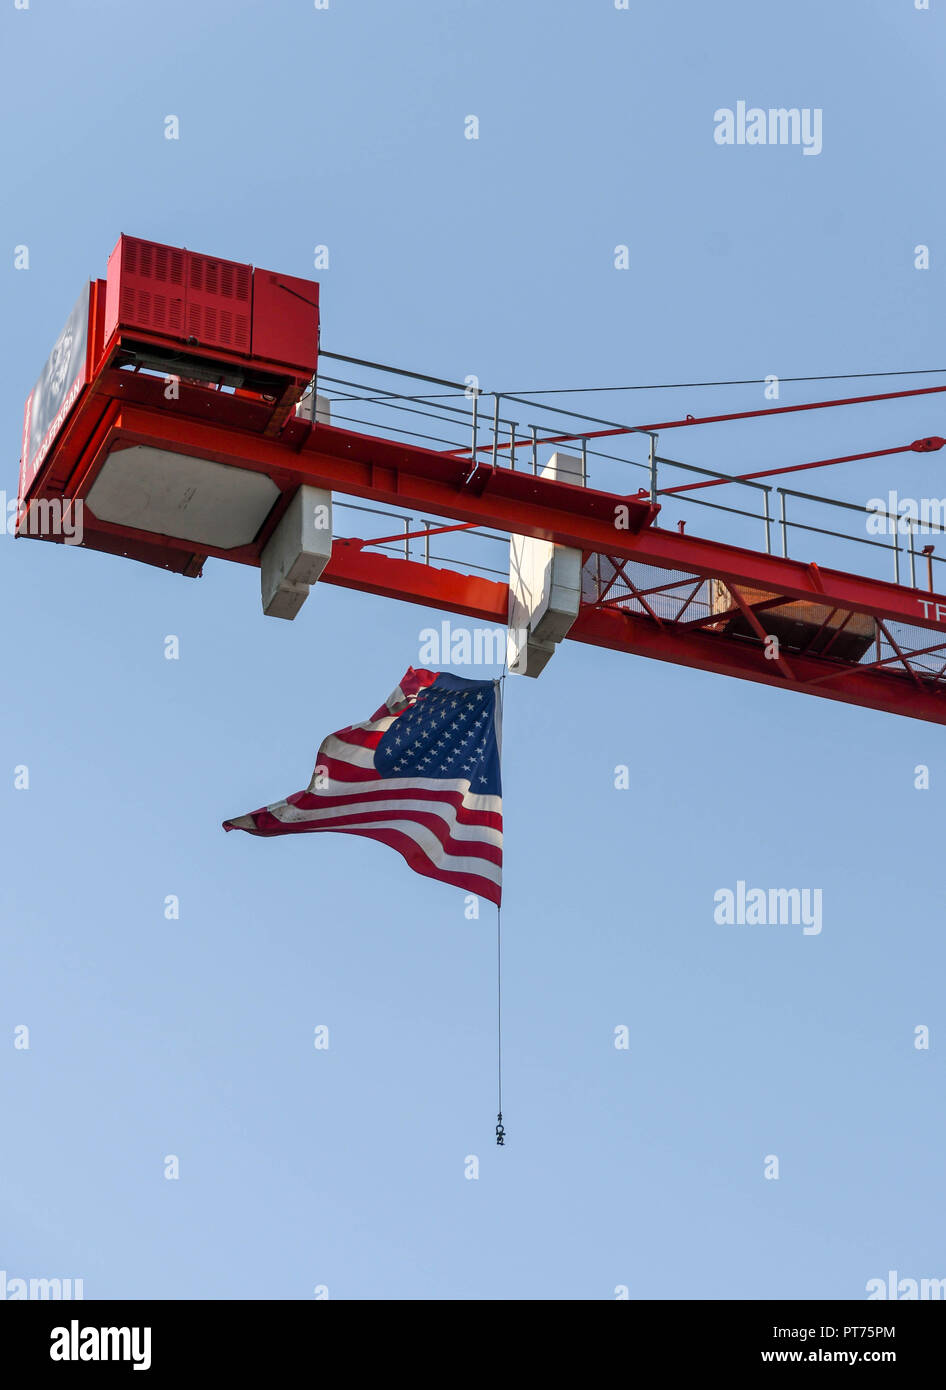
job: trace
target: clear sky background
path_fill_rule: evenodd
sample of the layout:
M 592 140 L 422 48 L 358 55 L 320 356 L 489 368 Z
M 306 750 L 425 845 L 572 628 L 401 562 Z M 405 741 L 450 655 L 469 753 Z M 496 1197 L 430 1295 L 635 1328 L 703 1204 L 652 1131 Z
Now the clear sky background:
M 506 1149 L 495 1149 L 495 916 L 466 921 L 460 892 L 416 876 L 386 847 L 339 835 L 268 841 L 224 834 L 219 823 L 306 785 L 322 736 L 371 713 L 418 655 L 418 633 L 440 614 L 325 586 L 291 624 L 262 618 L 256 571 L 211 560 L 197 582 L 108 556 L 2 536 L 0 875 L 0 1265 L 9 1276 L 83 1277 L 87 1296 L 310 1298 L 318 1284 L 338 1298 L 611 1298 L 620 1284 L 635 1298 L 861 1298 L 871 1277 L 946 1277 L 942 1192 L 944 1060 L 943 827 L 946 739 L 938 727 L 565 642 L 539 682 L 509 678 L 504 728 Z M 796 0 L 792 3 L 581 0 L 336 0 L 322 13 L 304 0 L 165 2 L 33 0 L 28 11 L 2 8 L 2 486 L 14 497 L 23 403 L 85 279 L 100 275 L 122 231 L 306 276 L 319 243 L 325 347 L 503 390 L 944 367 L 943 0 Z M 674 437 L 675 456 L 709 467 L 746 469 L 892 445 L 946 430 L 942 397 Z M 712 115 L 738 102 L 823 109 L 823 150 L 718 147 Z M 822 888 L 824 929 L 716 926 L 713 893 L 737 883 Z M 635 421 L 763 406 L 760 386 L 591 398 L 590 410 Z M 888 484 L 911 496 L 944 495 L 942 455 L 910 456 L 817 483 L 862 500 Z M 782 403 L 839 394 L 830 384 L 783 387 Z M 615 765 L 631 766 L 631 789 L 614 790 Z M 181 140 L 164 139 L 165 115 L 180 117 Z M 25 243 L 31 269 L 13 270 L 13 247 Z M 930 766 L 930 790 L 913 789 L 918 763 Z M 913 1048 L 916 1026 L 931 1028 L 930 1051 Z M 166 895 L 179 895 L 180 920 L 164 920 Z M 180 637 L 180 661 L 164 659 L 166 635 Z M 164 1179 L 166 1154 L 180 1157 L 180 1180 Z M 913 268 L 918 243 L 930 246 L 930 270 Z M 18 764 L 29 766 L 30 790 L 13 790 Z M 329 1050 L 313 1049 L 315 1026 L 330 1028 Z M 630 269 L 613 268 L 617 244 L 630 247 Z M 464 139 L 466 115 L 479 116 L 480 140 Z

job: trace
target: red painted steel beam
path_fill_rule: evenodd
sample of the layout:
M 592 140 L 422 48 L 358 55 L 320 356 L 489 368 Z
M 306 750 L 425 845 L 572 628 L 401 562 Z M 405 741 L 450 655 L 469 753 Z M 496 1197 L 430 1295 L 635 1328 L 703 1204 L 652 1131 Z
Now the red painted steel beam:
M 506 625 L 508 610 L 508 584 L 454 571 L 435 568 L 423 563 L 361 550 L 358 542 L 351 543 L 339 538 L 333 543 L 332 556 L 319 581 L 469 616 L 497 625 Z
M 305 483 L 374 501 L 451 517 L 459 521 L 536 536 L 583 549 L 618 551 L 614 537 L 627 537 L 648 524 L 660 508 L 645 499 L 602 492 L 505 468 L 479 466 L 471 472 L 469 463 L 446 459 L 439 453 L 320 424 L 310 431 L 302 421 L 292 421 L 278 441 L 135 405 L 123 405 L 102 451 L 134 444 L 150 445 L 267 473 L 287 488 Z M 625 530 L 615 528 L 615 512 L 619 507 L 628 524 Z
M 156 410 L 126 405 L 120 411 L 109 447 L 119 442 L 151 444 L 281 476 L 286 486 L 303 482 L 375 501 L 519 534 L 531 535 L 573 547 L 767 590 L 791 598 L 811 601 L 907 623 L 946 628 L 946 597 L 883 581 L 816 566 L 648 525 L 656 511 L 646 499 L 602 492 L 503 468 L 480 466 L 471 472 L 468 464 L 436 452 L 328 426 L 292 421 L 278 441 Z M 627 507 L 630 525 L 639 527 L 638 533 L 614 525 L 615 507 Z
M 738 587 L 732 586 L 728 590 L 764 648 L 767 640 L 767 635 L 754 610 L 747 602 L 741 593 Z M 784 677 L 790 681 L 794 682 L 795 677 L 791 666 L 785 657 L 779 653 L 773 659 Z M 778 646 L 774 649 L 778 653 Z
M 674 629 L 672 624 L 660 629 L 645 619 L 589 606 L 582 609 L 568 635 L 569 639 L 615 650 L 812 695 L 939 724 L 946 724 L 946 692 L 935 690 L 925 683 L 920 689 L 904 674 L 885 674 L 875 668 L 839 667 L 846 677 L 838 686 L 815 683 L 817 677 L 825 676 L 825 660 L 792 653 L 793 680 L 785 677 L 757 646 L 720 635 Z
M 722 579 L 793 598 L 896 620 L 912 625 L 934 626 L 946 630 L 946 597 L 863 576 L 859 576 L 777 556 L 651 527 L 615 552 L 649 564 Z
M 919 689 L 905 673 L 883 669 L 898 658 L 889 658 L 882 666 L 835 663 L 821 658 L 792 653 L 790 678 L 764 657 L 762 647 L 718 633 L 706 634 L 689 627 L 666 624 L 662 629 L 645 619 L 590 605 L 583 606 L 567 638 L 572 640 L 727 676 L 935 723 L 946 724 L 946 692 L 937 691 L 924 681 Z M 509 586 L 503 583 L 366 552 L 337 541 L 322 581 L 465 615 L 497 625 L 506 623 Z
M 90 397 L 89 447 L 83 451 L 64 490 L 74 496 L 78 478 L 90 478 L 107 450 L 123 444 L 144 443 L 269 473 L 287 493 L 303 482 L 371 500 L 513 533 L 533 535 L 581 549 L 761 589 L 795 599 L 812 600 L 897 621 L 946 629 L 946 597 L 884 582 L 661 529 L 648 524 L 656 513 L 647 499 L 627 498 L 532 475 L 445 458 L 438 452 L 302 420 L 291 420 L 278 439 L 266 438 L 252 430 L 194 418 L 182 412 L 121 400 L 116 409 L 103 409 L 110 393 L 107 386 Z M 626 507 L 631 530 L 614 526 L 615 508 Z M 227 558 L 258 564 L 259 546 Z M 154 385 L 135 381 L 134 390 L 155 390 Z M 232 412 L 232 399 L 222 398 L 220 407 Z

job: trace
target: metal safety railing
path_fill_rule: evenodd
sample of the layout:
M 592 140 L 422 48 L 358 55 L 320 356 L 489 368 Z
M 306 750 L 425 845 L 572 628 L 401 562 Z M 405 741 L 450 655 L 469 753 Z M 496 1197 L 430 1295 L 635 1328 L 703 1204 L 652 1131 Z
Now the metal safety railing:
M 443 519 L 423 517 L 417 520 L 409 514 L 375 507 L 341 501 L 336 497 L 333 501 L 333 512 L 354 511 L 379 518 L 377 525 L 381 525 L 380 519 L 391 519 L 403 528 L 403 539 L 374 542 L 367 538 L 364 549 L 375 550 L 409 560 L 420 560 L 427 565 L 458 563 L 456 556 L 433 553 L 430 543 L 432 536 L 436 536 L 445 523 Z M 503 554 L 497 557 L 506 561 L 502 568 L 475 562 L 468 555 L 461 557 L 466 569 L 504 580 L 508 579 L 508 558 Z M 471 528 L 462 532 L 462 536 L 488 541 L 508 549 L 508 536 Z M 339 535 L 350 535 L 339 530 Z
M 460 383 L 324 351 L 316 389 L 330 400 L 333 424 L 407 440 L 453 457 L 539 474 L 559 447 L 579 459 L 585 484 L 625 495 L 633 491 L 663 505 L 658 525 L 685 527 L 690 518 L 700 517 L 700 536 L 806 560 L 812 556 L 797 554 L 803 536 L 819 536 L 819 562 L 856 573 L 892 576 L 895 582 L 936 590 L 946 577 L 938 567 L 945 558 L 934 553 L 935 538 L 946 534 L 946 525 L 922 522 L 875 506 L 742 478 L 659 454 L 657 432 L 555 405 L 541 404 L 517 394 L 483 391 L 474 377 Z M 507 544 L 506 537 L 472 529 L 452 536 L 446 553 L 431 554 L 429 538 L 420 544 L 424 562 L 464 563 L 470 568 L 502 576 L 507 570 L 497 554 L 491 566 L 473 559 L 480 542 Z M 713 497 L 679 490 L 681 476 L 715 482 Z M 405 534 L 417 525 L 401 513 L 379 512 L 404 524 Z M 445 524 L 442 518 L 421 518 L 421 527 L 434 530 Z M 410 540 L 404 540 L 404 554 L 411 556 Z M 946 497 L 940 512 L 946 522 Z M 931 539 L 918 546 L 921 535 Z

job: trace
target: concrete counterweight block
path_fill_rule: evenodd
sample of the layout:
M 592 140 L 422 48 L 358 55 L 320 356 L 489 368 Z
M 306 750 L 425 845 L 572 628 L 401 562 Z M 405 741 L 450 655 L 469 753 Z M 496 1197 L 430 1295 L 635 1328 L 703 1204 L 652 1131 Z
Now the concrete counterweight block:
M 529 537 L 513 535 L 510 539 L 510 565 L 507 660 L 510 673 L 537 677 L 546 666 L 559 642 L 566 636 L 579 612 L 581 593 L 582 554 L 580 550 Z M 556 452 L 541 470 L 540 476 L 585 486 L 582 459 Z
M 301 485 L 261 555 L 261 591 L 263 611 L 267 615 L 291 620 L 295 617 L 308 595 L 310 586 L 317 582 L 332 555 L 332 492 L 307 485 Z
M 318 581 L 331 555 L 332 541 L 332 495 L 329 491 L 302 484 L 261 555 L 261 590 L 263 611 L 266 615 L 293 620 L 310 592 L 310 586 Z M 314 419 L 315 425 L 330 424 L 330 400 L 311 391 L 296 406 L 296 416 L 308 420 Z

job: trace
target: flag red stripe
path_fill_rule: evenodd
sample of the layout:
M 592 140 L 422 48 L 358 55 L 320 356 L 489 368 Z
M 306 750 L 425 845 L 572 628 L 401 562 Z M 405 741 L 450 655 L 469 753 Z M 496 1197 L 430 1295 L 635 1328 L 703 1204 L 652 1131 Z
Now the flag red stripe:
M 433 833 L 446 854 L 458 858 L 477 858 L 502 866 L 502 848 L 481 841 L 473 842 L 453 838 L 448 825 L 442 818 L 432 813 L 406 810 L 396 812 L 386 811 L 358 812 L 347 815 L 341 814 L 316 821 L 286 822 L 277 817 L 266 807 L 252 814 L 259 832 L 270 835 L 337 830 L 396 820 L 413 822 L 422 825 Z
M 418 670 L 410 667 L 399 686 L 405 701 L 421 689 L 433 684 L 439 674 L 422 668 Z M 377 720 L 393 713 L 387 703 L 372 715 L 372 720 Z
M 344 783 L 349 782 L 382 781 L 378 771 L 373 767 L 363 767 L 329 756 L 323 756 L 320 750 L 317 767 L 323 770 L 332 780 Z
M 381 730 L 370 731 L 351 727 L 333 734 L 335 738 L 344 743 L 362 747 L 376 748 L 381 741 L 387 731 Z
M 458 820 L 463 824 L 479 825 L 503 831 L 503 819 L 500 813 L 463 806 L 463 793 L 456 791 L 435 791 L 418 788 L 388 789 L 383 785 L 377 790 L 367 790 L 336 796 L 324 793 L 297 792 L 286 798 L 287 802 L 303 810 L 314 810 L 326 807 L 342 807 L 356 802 L 385 801 L 435 801 L 454 806 Z
M 440 869 L 411 838 L 392 830 L 372 830 L 342 829 L 340 833 L 349 833 L 384 842 L 399 853 L 414 871 L 442 882 L 447 882 L 464 890 L 484 897 L 498 906 L 501 899 L 501 886 L 484 877 L 471 873 L 456 873 Z

